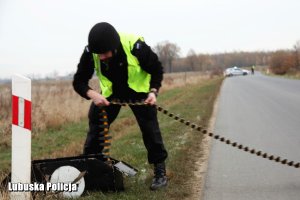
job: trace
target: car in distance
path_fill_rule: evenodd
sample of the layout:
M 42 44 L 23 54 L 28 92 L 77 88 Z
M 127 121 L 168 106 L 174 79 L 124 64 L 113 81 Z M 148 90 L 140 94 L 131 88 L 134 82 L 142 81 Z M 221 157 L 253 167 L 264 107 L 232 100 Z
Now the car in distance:
M 246 75 L 250 74 L 250 71 L 248 70 L 242 69 L 235 66 L 236 67 L 228 68 L 224 71 L 224 76 L 228 77 L 233 76 L 242 75 Z

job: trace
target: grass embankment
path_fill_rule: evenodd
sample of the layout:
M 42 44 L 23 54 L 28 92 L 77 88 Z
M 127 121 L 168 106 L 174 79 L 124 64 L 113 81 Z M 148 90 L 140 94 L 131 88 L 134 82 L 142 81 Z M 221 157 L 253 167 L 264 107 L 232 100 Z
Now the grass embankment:
M 286 71 L 288 72 L 282 75 L 279 75 L 274 73 L 266 66 L 262 66 L 258 68 L 259 71 L 264 74 L 270 76 L 278 77 L 282 78 L 293 79 L 300 80 L 300 70 L 292 70 Z
M 139 129 L 129 108 L 126 107 L 122 109 L 120 114 L 112 126 L 110 132 L 113 137 L 111 149 L 111 156 L 118 159 L 127 162 L 138 169 L 139 173 L 134 177 L 125 177 L 125 192 L 115 193 L 107 193 L 95 192 L 87 194 L 79 199 L 179 199 L 188 198 L 192 189 L 192 185 L 189 182 L 193 175 L 192 171 L 195 170 L 195 156 L 201 156 L 200 145 L 202 139 L 202 135 L 161 113 L 158 113 L 160 126 L 165 144 L 169 154 L 167 165 L 168 176 L 170 180 L 169 185 L 167 189 L 155 192 L 148 190 L 153 176 L 152 168 L 147 162 L 147 156 L 146 152 Z M 196 85 L 188 85 L 165 91 L 160 95 L 158 100 L 159 104 L 170 111 L 196 123 L 206 125 L 211 115 L 214 101 L 218 93 L 222 80 L 223 79 L 217 78 L 204 81 Z M 83 121 L 75 124 L 67 124 L 62 129 L 49 130 L 42 133 L 33 138 L 32 145 L 33 159 L 49 158 L 76 155 L 81 153 L 87 127 L 87 121 Z M 2 162 L 8 163 L 10 158 L 9 150 L 1 149 L 1 156 Z M 8 164 L 1 166 L 2 170 L 7 169 Z

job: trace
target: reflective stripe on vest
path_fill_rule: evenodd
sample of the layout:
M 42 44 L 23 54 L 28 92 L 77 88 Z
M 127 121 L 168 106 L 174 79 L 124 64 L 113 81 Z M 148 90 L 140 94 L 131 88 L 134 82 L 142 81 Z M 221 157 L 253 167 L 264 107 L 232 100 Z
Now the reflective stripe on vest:
M 139 39 L 143 41 L 143 38 L 135 35 L 119 33 L 122 46 L 127 58 L 128 68 L 128 81 L 127 81 L 130 88 L 137 92 L 139 92 L 148 93 L 150 88 L 150 83 L 151 75 L 146 72 L 141 68 L 138 60 L 131 52 L 137 40 Z M 112 82 L 106 77 L 101 73 L 101 64 L 99 59 L 98 54 L 93 54 L 94 65 L 96 73 L 99 79 L 100 85 L 101 90 L 104 97 L 109 97 L 112 93 Z

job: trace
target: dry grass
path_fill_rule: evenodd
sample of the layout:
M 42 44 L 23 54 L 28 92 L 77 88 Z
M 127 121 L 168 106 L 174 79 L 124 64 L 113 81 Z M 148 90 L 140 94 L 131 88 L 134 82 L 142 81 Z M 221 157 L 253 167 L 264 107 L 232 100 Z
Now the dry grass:
M 32 131 L 33 137 L 37 137 L 40 132 L 49 128 L 58 128 L 67 123 L 72 122 L 77 122 L 87 117 L 90 102 L 80 97 L 73 89 L 71 80 L 62 80 L 60 81 L 33 81 L 32 86 Z M 10 147 L 11 139 L 11 84 L 6 84 L 4 85 L 0 85 L 0 137 L 2 138 L 0 142 L 0 147 L 5 149 Z M 204 75 L 199 72 L 184 72 L 182 73 L 165 74 L 161 90 L 161 92 L 170 89 L 190 84 L 195 84 L 211 77 L 208 75 Z M 92 88 L 98 89 L 98 79 L 94 79 L 89 82 Z M 119 127 L 120 131 L 123 127 Z
M 33 81 L 32 86 L 32 123 L 33 131 L 36 135 L 40 131 L 49 128 L 57 127 L 69 122 L 76 122 L 80 120 L 84 117 L 86 117 L 90 102 L 78 96 L 73 90 L 71 80 L 67 81 Z M 1 135 L 10 135 L 11 123 L 11 84 L 6 84 L 4 85 L 0 85 L 0 106 L 1 110 L 0 115 L 0 119 Z M 188 72 L 184 73 L 165 74 L 164 79 L 163 86 L 161 90 L 162 91 L 189 84 L 194 84 L 209 77 L 198 72 Z M 93 87 L 98 89 L 98 81 L 94 78 L 90 83 Z
M 191 84 L 196 84 L 201 82 L 210 78 L 212 78 L 210 75 L 202 73 L 203 72 L 181 72 L 179 73 L 165 74 L 164 76 L 164 80 L 162 84 L 161 92 L 164 92 L 162 91 L 166 90 Z
M 48 128 L 55 128 L 69 122 L 74 122 L 78 121 L 87 115 L 87 113 L 89 102 L 78 96 L 74 91 L 71 84 L 71 81 L 56 81 L 58 82 L 50 81 L 47 82 L 39 81 L 32 83 L 32 130 L 34 138 L 38 133 Z M 0 146 L 10 146 L 11 124 L 11 85 L 3 85 L 1 89 L 0 102 L 1 111 L 0 114 L 1 121 L 0 122 L 0 134 L 1 138 L 6 138 L 0 141 Z
M 58 128 L 69 122 L 77 122 L 87 117 L 87 114 L 90 102 L 78 96 L 74 91 L 72 87 L 71 81 L 50 81 L 44 82 L 41 81 L 32 83 L 32 117 L 33 137 L 40 137 L 40 133 L 49 128 Z M 9 148 L 11 140 L 11 90 L 10 85 L 0 85 L 0 137 L 2 138 L 0 141 L 0 150 Z M 211 78 L 209 75 L 204 75 L 200 73 L 190 72 L 186 73 L 165 74 L 163 85 L 161 92 L 174 88 L 190 85 L 202 83 Z M 71 156 L 75 154 L 80 154 L 82 149 L 82 145 L 75 141 L 70 143 L 64 148 L 47 156 L 47 158 L 54 157 Z M 114 127 L 112 127 L 114 134 L 114 140 L 117 140 L 123 136 L 124 127 L 131 127 L 135 120 L 133 119 L 123 118 L 125 119 L 118 119 L 119 123 L 116 123 Z M 0 199 L 8 199 L 7 193 L 0 191 Z M 92 88 L 97 88 L 98 82 L 95 78 L 91 82 Z M 174 98 L 174 101 L 169 102 L 171 105 L 181 98 Z
M 60 81 L 33 81 L 32 86 L 32 133 L 33 137 L 38 137 L 45 130 L 51 128 L 58 128 L 70 122 L 75 122 L 75 123 L 87 118 L 88 109 L 89 109 L 90 102 L 80 97 L 73 89 L 71 80 L 62 80 Z M 6 150 L 10 148 L 11 144 L 11 84 L 2 84 L 0 87 L 0 150 Z M 163 92 L 170 89 L 187 85 L 200 83 L 210 78 L 210 75 L 205 75 L 199 72 L 188 72 L 182 73 L 165 74 L 161 90 Z M 131 121 L 126 120 L 116 124 L 113 131 L 115 132 L 116 136 L 115 138 L 121 137 L 123 128 L 129 123 L 134 123 L 134 119 Z M 92 88 L 98 89 L 98 79 L 94 79 L 89 82 Z M 66 149 L 64 153 L 68 154 Z M 52 156 L 58 156 L 57 154 Z

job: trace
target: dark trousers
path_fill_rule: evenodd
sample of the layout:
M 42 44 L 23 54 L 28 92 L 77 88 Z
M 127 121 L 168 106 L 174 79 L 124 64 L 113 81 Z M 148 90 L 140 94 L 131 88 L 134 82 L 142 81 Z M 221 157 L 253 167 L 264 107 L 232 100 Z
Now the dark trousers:
M 148 163 L 153 164 L 164 162 L 167 157 L 167 152 L 164 146 L 158 122 L 157 117 L 157 109 L 153 106 L 130 106 L 130 107 L 134 114 L 139 126 L 142 133 L 143 141 L 148 153 Z M 100 111 L 104 109 L 107 113 L 108 120 L 109 126 L 115 120 L 122 106 L 116 105 L 112 105 L 104 107 L 99 107 L 92 103 L 90 107 L 89 114 L 89 129 L 84 147 L 84 154 L 96 154 L 102 152 L 103 148 L 100 144 L 99 140 L 100 134 L 104 129 L 99 127 L 99 115 Z

